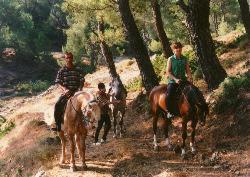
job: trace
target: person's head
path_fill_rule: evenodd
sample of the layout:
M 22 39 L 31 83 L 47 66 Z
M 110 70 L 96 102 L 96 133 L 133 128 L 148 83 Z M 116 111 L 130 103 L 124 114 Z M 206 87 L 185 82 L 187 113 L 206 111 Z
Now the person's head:
M 172 49 L 174 54 L 177 56 L 180 56 L 182 52 L 182 47 L 183 47 L 181 43 L 179 42 L 174 42 L 171 46 Z
M 70 52 L 66 52 L 64 58 L 65 56 L 65 60 L 66 64 L 70 64 L 69 63 L 71 64 L 73 61 L 73 54 Z
M 103 83 L 99 83 L 98 86 L 99 91 L 107 92 L 106 91 L 105 84 Z

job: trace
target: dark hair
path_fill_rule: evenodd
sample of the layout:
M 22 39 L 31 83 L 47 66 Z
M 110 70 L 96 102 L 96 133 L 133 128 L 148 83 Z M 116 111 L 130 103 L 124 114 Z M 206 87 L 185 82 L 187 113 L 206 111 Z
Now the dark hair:
M 104 89 L 105 88 L 105 84 L 103 83 L 99 83 L 98 85 L 98 89 Z
M 65 55 L 70 56 L 68 57 L 73 58 L 73 54 L 70 52 L 65 52 Z
M 172 42 L 171 48 L 173 49 L 182 48 L 183 47 L 181 43 L 179 42 L 174 42 L 173 44 Z

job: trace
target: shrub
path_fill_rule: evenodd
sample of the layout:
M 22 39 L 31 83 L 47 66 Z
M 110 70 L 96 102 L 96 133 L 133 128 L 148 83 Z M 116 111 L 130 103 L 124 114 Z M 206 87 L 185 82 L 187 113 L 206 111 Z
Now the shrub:
M 160 55 L 156 56 L 154 60 L 152 61 L 153 67 L 157 76 L 159 80 L 159 81 L 163 81 L 165 77 L 164 76 L 164 75 L 166 71 L 167 64 L 167 60 L 163 55 L 159 56 Z
M 160 42 L 155 40 L 152 40 L 149 46 L 150 51 L 154 52 L 152 53 L 157 53 L 158 54 L 162 53 L 162 47 Z
M 186 50 L 188 51 L 184 51 L 183 54 L 184 56 L 188 58 L 190 69 L 191 69 L 191 73 L 194 74 L 195 70 L 196 71 L 198 67 L 198 61 L 195 54 L 194 50 Z
M 125 86 L 126 90 L 129 91 L 137 91 L 141 89 L 142 87 L 142 81 L 140 77 L 137 77 L 135 78 L 130 82 L 126 85 Z
M 194 73 L 193 76 L 195 80 L 203 79 L 203 74 L 201 68 L 202 67 L 198 67 Z
M 219 35 L 225 35 L 231 31 L 233 30 L 231 26 L 230 28 L 230 24 L 229 26 L 227 22 L 223 20 L 224 21 L 221 21 L 219 25 L 218 30 Z
M 19 95 L 22 94 L 30 94 L 40 92 L 47 89 L 50 85 L 50 83 L 51 82 L 38 80 L 36 81 L 23 82 L 19 83 L 16 87 L 16 90 L 19 91 Z
M 9 132 L 15 127 L 15 124 L 12 122 L 8 122 L 10 123 L 4 124 L 2 125 L 0 129 L 0 138 L 1 138 Z
M 241 75 L 233 77 L 229 77 L 224 80 L 220 85 L 220 88 L 222 88 L 222 92 L 218 95 L 218 99 L 214 107 L 214 111 L 217 113 L 222 113 L 227 110 L 235 108 L 239 102 L 240 101 L 238 97 L 237 97 L 239 93 L 240 88 L 247 89 L 249 90 L 250 86 L 250 75 L 248 74 L 243 74 L 245 75 Z

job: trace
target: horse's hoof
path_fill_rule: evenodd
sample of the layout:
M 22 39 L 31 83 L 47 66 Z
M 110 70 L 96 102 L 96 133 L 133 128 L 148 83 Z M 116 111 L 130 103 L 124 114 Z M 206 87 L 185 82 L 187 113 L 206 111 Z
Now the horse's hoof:
M 169 144 L 168 146 L 167 144 L 167 150 L 169 151 L 173 151 L 174 147 L 173 149 L 173 145 Z
M 120 138 L 124 137 L 123 136 L 122 132 L 121 134 L 120 132 Z
M 88 168 L 86 164 L 83 164 L 82 166 L 83 170 L 87 170 Z
M 113 138 L 117 138 L 117 135 L 115 134 L 114 133 Z
M 159 151 L 159 146 L 154 146 L 154 150 L 156 151 Z
M 192 149 L 191 152 L 194 156 L 197 152 L 195 149 Z
M 181 156 L 182 160 L 187 160 L 187 154 L 185 153 L 181 153 Z
M 71 166 L 70 165 L 70 170 L 71 172 L 75 172 L 77 170 L 75 165 Z

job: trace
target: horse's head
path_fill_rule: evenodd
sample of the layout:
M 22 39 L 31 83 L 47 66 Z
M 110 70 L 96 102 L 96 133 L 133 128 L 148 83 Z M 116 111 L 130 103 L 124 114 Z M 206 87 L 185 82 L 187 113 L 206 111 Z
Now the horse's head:
M 123 86 L 119 78 L 117 77 L 115 78 L 113 78 L 111 82 L 109 84 L 110 90 L 109 88 L 109 93 L 115 97 L 117 99 L 121 100 L 126 99 L 127 95 L 127 92 Z
M 200 125 L 203 126 L 204 126 L 206 122 L 206 118 L 209 112 L 209 109 L 207 103 L 201 103 L 203 104 L 199 104 L 198 107 L 197 114 L 199 121 Z
M 94 128 L 95 123 L 99 121 L 100 120 L 101 112 L 100 107 L 97 102 L 97 101 L 94 100 L 90 102 L 86 105 L 84 113 L 84 116 L 88 118 L 88 121 L 90 125 L 89 126 L 89 127 Z
M 192 106 L 197 108 L 195 108 L 196 112 L 196 115 L 199 121 L 200 125 L 204 126 L 206 122 L 206 118 L 209 112 L 208 104 L 206 102 L 202 93 L 197 87 L 192 84 L 188 84 L 186 88 L 185 90 L 184 88 L 185 95 L 187 95 L 189 103 Z

